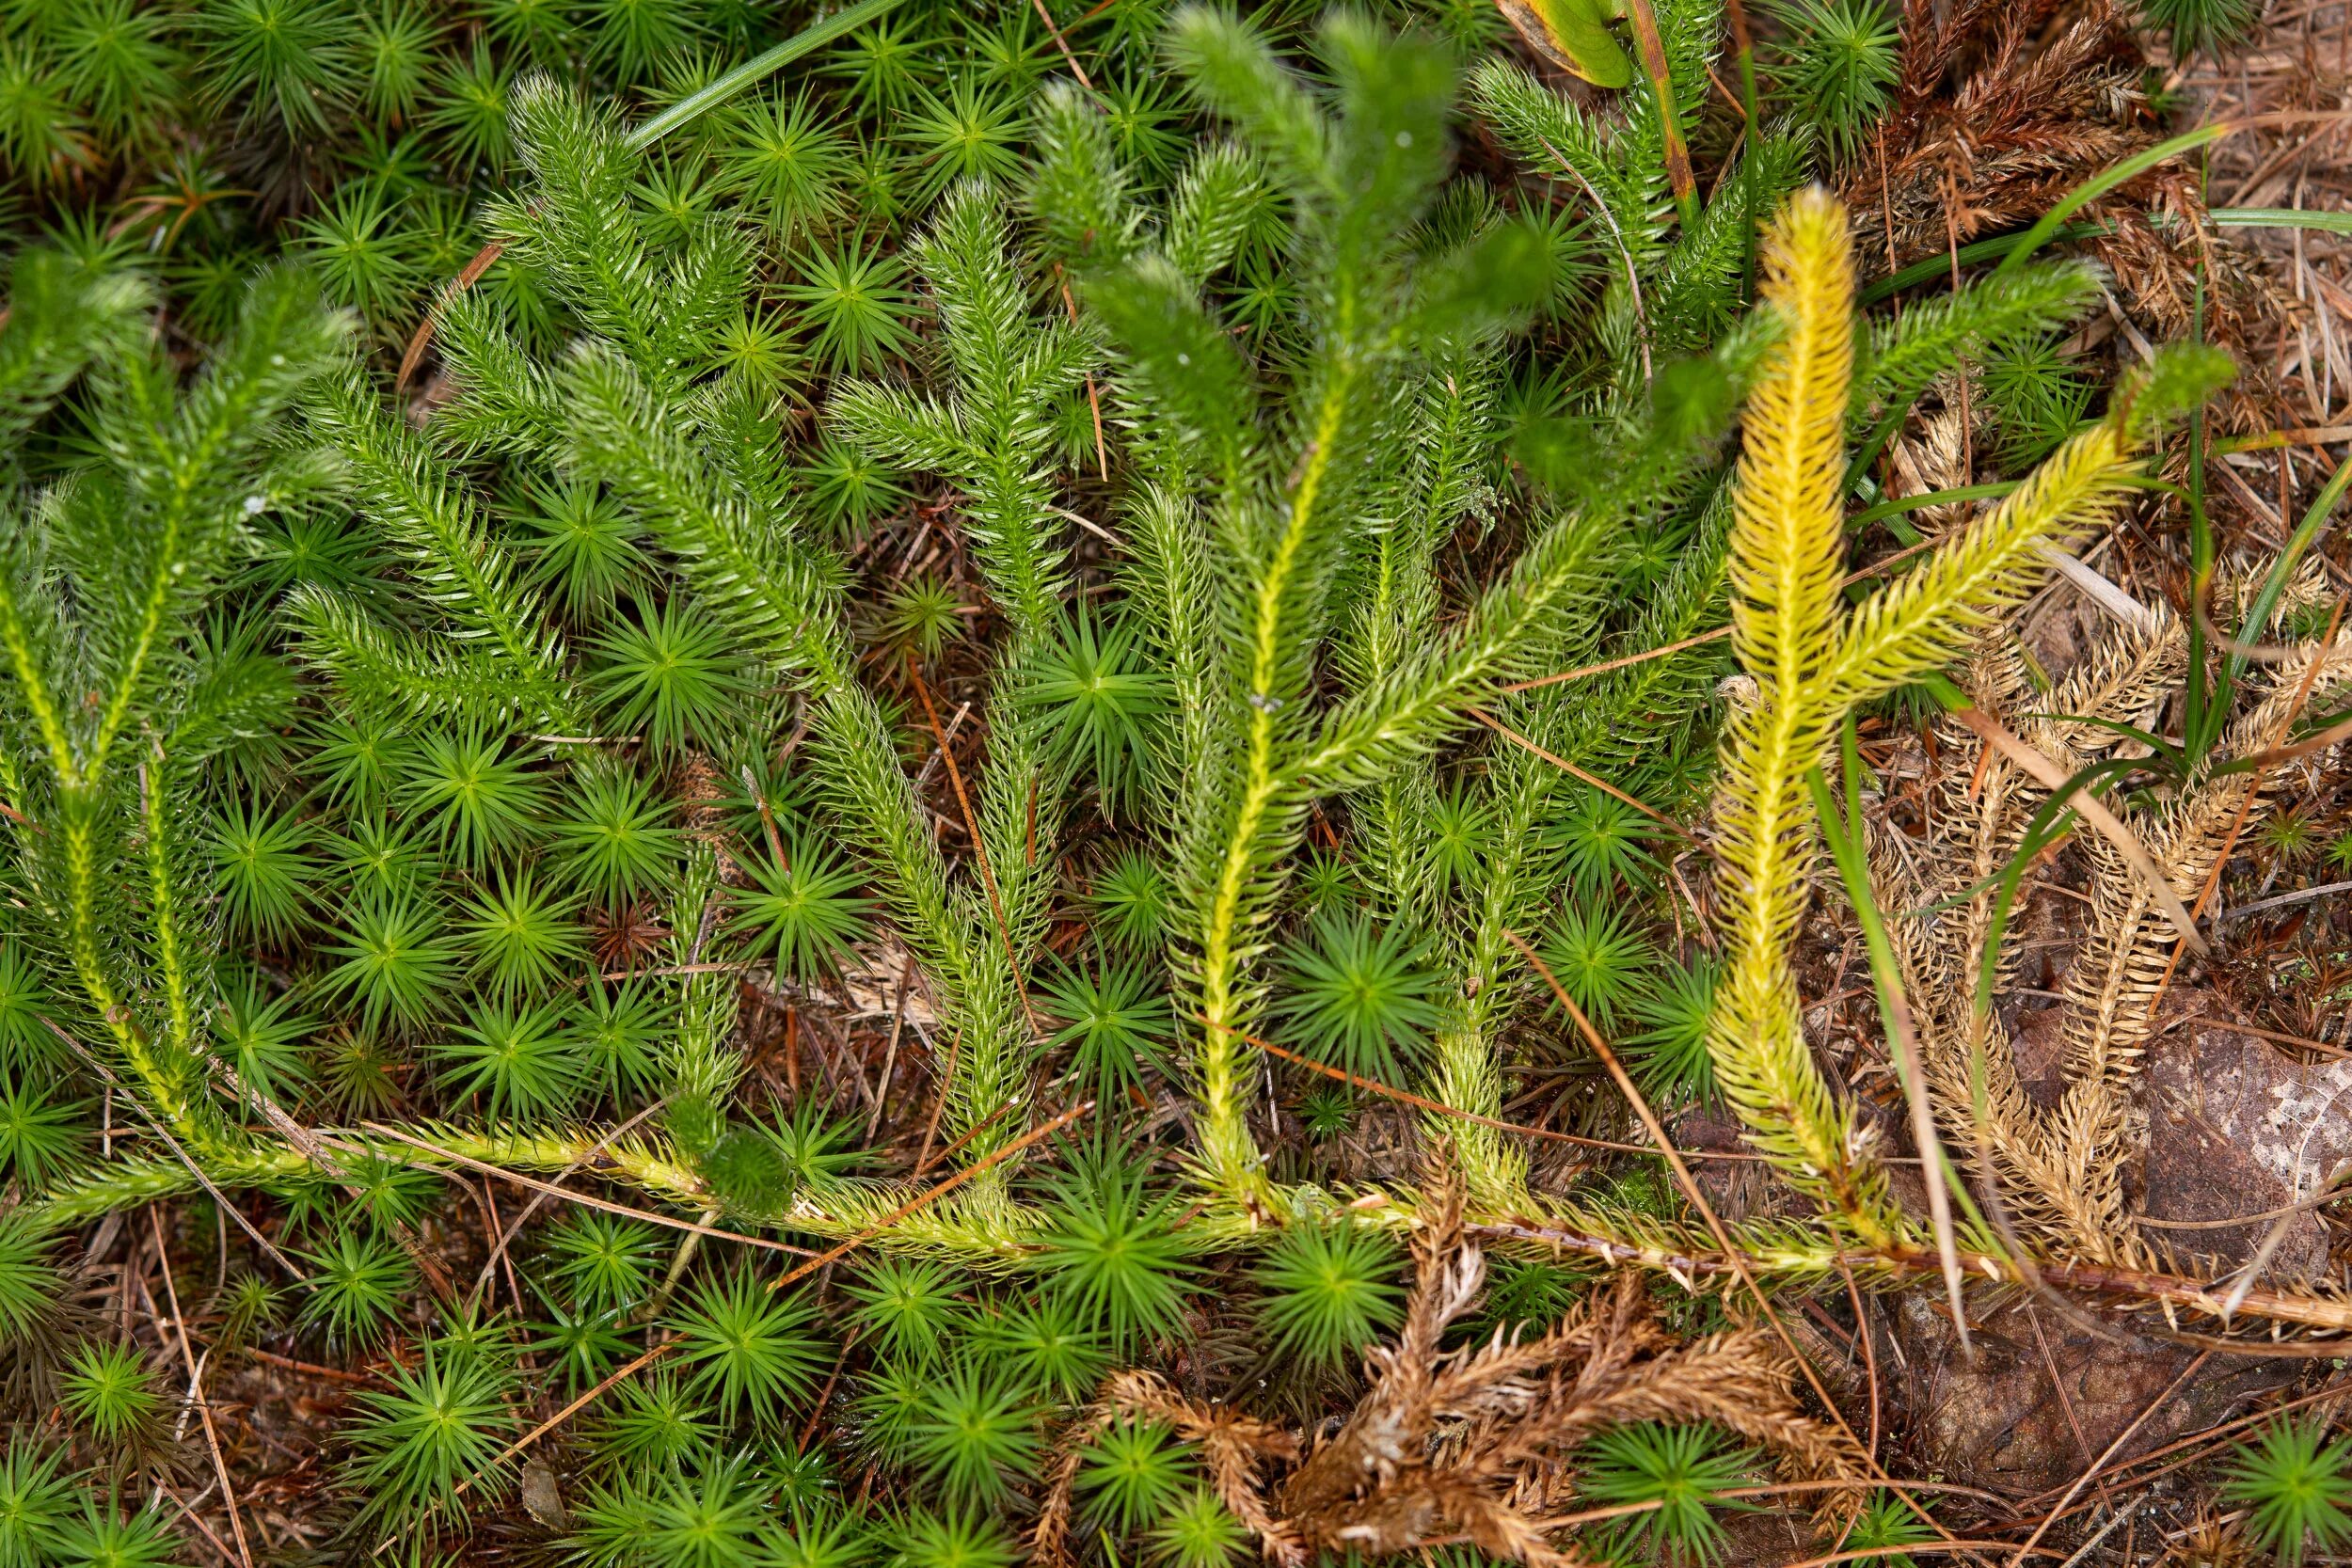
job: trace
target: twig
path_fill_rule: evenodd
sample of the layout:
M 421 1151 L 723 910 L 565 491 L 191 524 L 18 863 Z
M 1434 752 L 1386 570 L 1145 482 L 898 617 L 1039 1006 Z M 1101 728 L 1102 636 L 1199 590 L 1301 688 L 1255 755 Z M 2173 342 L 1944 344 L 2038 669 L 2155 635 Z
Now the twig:
M 2089 1262 L 2038 1262 L 2003 1255 L 1963 1251 L 1959 1256 L 1964 1271 L 1994 1284 L 2056 1288 L 2088 1294 L 2168 1305 L 2220 1318 L 2223 1293 L 2213 1284 L 2174 1275 Z M 1754 1261 L 1745 1254 L 1692 1252 L 1576 1230 L 1548 1220 L 1518 1216 L 1470 1225 L 1469 1228 L 1491 1239 L 1530 1243 L 1606 1261 L 1661 1269 L 1686 1277 L 1747 1271 Z M 2249 1292 L 2239 1310 L 2255 1318 L 2339 1333 L 2352 1333 L 2352 1303 L 2307 1294 L 2258 1290 Z M 1847 1266 L 1887 1274 L 1942 1276 L 1942 1262 L 1934 1252 L 1895 1245 L 1830 1251 L 1818 1257 L 1822 1267 Z
M 234 1489 L 219 1443 L 209 1402 L 202 1388 L 202 1366 L 195 1356 L 177 1292 L 159 1208 L 151 1206 L 149 1212 L 154 1233 L 159 1265 L 162 1270 L 183 1359 L 189 1372 L 189 1395 L 199 1418 L 231 1526 L 238 1559 L 245 1568 L 254 1568 Z
M 1032 0 L 1033 8 L 1080 86 L 1090 91 L 1094 90 L 1094 86 L 1072 51 L 1061 30 L 1053 20 L 1042 0 Z
M 878 1131 L 886 1101 L 906 1018 L 906 1003 L 914 971 L 914 959 L 910 952 L 902 965 L 898 992 L 894 1005 L 892 1024 L 865 1140 L 870 1147 Z
M 1281 1059 L 1328 1078 L 1422 1110 L 1500 1131 L 1581 1147 L 1661 1157 L 1666 1151 L 1655 1147 L 1593 1138 L 1496 1118 L 1471 1112 L 1307 1058 L 1239 1028 L 1216 1022 L 1200 1013 L 1193 1014 L 1195 1022 L 1241 1039 Z M 1761 1162 L 1766 1156 L 1751 1151 L 1691 1151 L 1687 1157 L 1721 1161 Z
M 1880 1445 L 1881 1416 L 1881 1385 L 1875 1351 L 1875 1332 L 1867 1314 L 1865 1303 L 1851 1267 L 1840 1267 L 1854 1314 L 1867 1381 L 1869 1425 L 1867 1451 L 1874 1461 Z
M 866 1242 L 887 1231 L 900 1220 L 934 1201 L 998 1164 L 1029 1148 L 1089 1113 L 1096 1103 L 1089 1100 L 1066 1111 L 903 1204 L 872 1226 L 802 1264 L 771 1284 L 771 1291 L 779 1290 L 834 1261 Z
M 2012 1549 L 2010 1543 L 1994 1540 L 1967 1540 L 1952 1539 L 1944 1542 L 1851 1549 L 1812 1558 L 1790 1564 L 1787 1568 L 1830 1568 L 1848 1562 L 1884 1560 L 1898 1556 L 1946 1555 L 1961 1553 L 1999 1551 Z M 2031 1555 L 2053 1558 L 2064 1556 L 2058 1550 L 2037 1547 L 2017 1549 L 2017 1556 Z
M 2095 1457 L 2082 1428 L 2071 1398 L 2068 1394 L 2038 1314 L 2034 1312 L 2031 1301 L 2024 1303 L 2029 1323 L 2032 1328 L 2047 1372 L 2066 1420 L 2086 1464 L 2093 1463 Z
M 1578 667 L 1566 671 L 1504 686 L 1499 689 L 1502 694 L 1512 694 L 1573 681 L 1657 659 L 1729 636 L 1731 628 L 1725 626 L 1687 638 L 1668 645 Z
M 940 1160 L 950 1159 L 988 1129 L 1012 1108 L 1013 1102 L 1009 1100 L 1003 1101 L 943 1148 L 929 1161 L 919 1162 L 914 1174 L 918 1177 L 931 1164 Z
M 2278 895 L 2217 913 L 2212 919 L 2217 931 L 2225 926 L 2254 913 L 2315 898 L 2352 891 L 2352 879 L 2335 882 Z
M 2214 1352 L 2204 1351 L 2191 1361 L 2165 1390 L 2149 1402 L 2134 1419 L 2078 1478 L 2036 1528 L 2024 1545 L 2017 1548 L 2010 1561 L 2013 1568 L 2036 1548 L 2059 1513 L 2097 1474 L 2159 1407 L 2183 1386 L 2211 1357 Z
M 997 928 L 1027 1022 L 1033 1034 L 1043 1033 L 1029 996 L 1022 966 L 1012 943 L 1009 919 L 985 841 L 980 833 L 955 757 L 938 720 L 935 706 L 912 654 L 908 659 L 908 674 L 916 690 L 947 773 L 989 895 Z
M 1474 719 L 1534 754 L 1655 820 L 1670 832 L 1713 857 L 1713 848 L 1689 830 L 1659 811 L 1548 750 L 1499 721 L 1480 707 L 1473 706 L 1466 709 Z
M 380 1376 L 367 1372 L 357 1372 L 300 1360 L 258 1347 L 246 1347 L 241 1354 L 267 1365 L 359 1386 L 380 1386 L 383 1381 Z
M 1658 659 L 1729 636 L 1732 628 L 1726 625 L 1663 646 L 1498 688 L 1501 694 L 1511 694 L 1576 680 Z M 1940 540 L 1927 539 L 1884 557 L 1840 578 L 1841 588 L 1883 575 L 1887 569 L 1936 546 Z
M 221 1192 L 166 1127 L 149 1113 L 140 1098 L 125 1089 L 122 1096 L 135 1112 L 157 1133 L 223 1212 L 228 1213 L 267 1255 L 306 1289 L 310 1288 L 310 1277 L 275 1246 Z M 100 1075 L 110 1090 L 123 1088 L 119 1080 L 106 1064 L 87 1050 L 80 1041 L 44 1015 L 35 1016 L 72 1052 Z
M 552 1179 L 556 1185 L 583 1167 L 588 1161 L 606 1151 L 612 1142 L 666 1106 L 669 1101 L 665 1098 L 655 1101 L 620 1125 L 602 1134 Z M 511 1227 L 506 1228 L 485 1264 L 469 1297 L 478 1301 L 490 1278 L 491 1271 L 504 1256 L 515 1238 L 548 1197 L 548 1193 L 536 1192 Z
M 903 1218 L 989 1168 L 1064 1127 L 1093 1108 L 1090 1101 L 1064 1114 L 899 1207 L 882 1220 L 825 1253 L 817 1256 L 772 1282 L 769 1289 L 779 1290 L 846 1255 L 850 1250 L 882 1233 Z M 508 1446 L 483 1468 L 484 1474 L 496 1469 L 551 1432 L 612 1387 L 668 1353 L 678 1341 L 670 1339 L 641 1354 Z M 471 1484 L 470 1478 L 454 1490 L 461 1496 Z
M 1908 1497 L 1867 1451 L 1822 1384 L 1743 1258 L 1731 1244 L 1729 1233 L 1667 1135 L 1654 1110 L 1612 1049 L 1531 945 L 1515 931 L 1505 929 L 1504 936 L 1531 964 L 1575 1023 L 1654 1141 L 1660 1146 L 1677 1180 L 1740 1280 L 1754 1299 L 1823 1407 L 1872 1470 L 1924 1519 L 1933 1523 L 1933 1517 Z
M 2195 910 L 2200 913 L 2218 891 L 2221 879 L 2258 797 L 2265 776 L 2275 762 L 2298 752 L 2298 748 L 2280 746 L 2305 705 L 2344 617 L 2344 604 L 2341 599 L 2335 604 L 2319 653 L 2306 668 L 2294 697 L 2275 735 L 2272 750 L 2253 759 L 2251 779 L 2237 806 L 2229 830 L 2198 895 Z M 2168 992 L 2186 944 L 2195 939 L 2193 931 L 2175 943 L 2147 1006 L 2147 1018 L 2153 1020 Z M 2315 743 L 2327 739 L 2325 733 L 2303 743 L 2303 749 L 2315 749 Z M 2352 734 L 2352 719 L 2334 728 Z M 2196 943 L 2201 955 L 2206 951 L 2202 943 Z
M 2247 760 L 2263 768 L 2283 762 L 2293 761 L 2328 748 L 2352 736 L 2352 718 L 2346 718 L 2300 742 L 2277 747 L 2256 754 Z
M 1609 204 L 1577 167 L 1539 135 L 1535 139 L 1555 163 L 1581 187 L 1610 230 L 1624 263 L 1631 307 L 1637 325 L 1645 386 L 1654 382 L 1650 332 L 1642 293 L 1639 273 L 1623 232 Z
M 925 1173 L 932 1163 L 932 1146 L 960 1056 L 961 1031 L 959 1027 L 951 1040 L 949 1053 L 942 1069 L 937 1095 L 926 1123 L 924 1134 L 914 1174 L 918 1178 Z
M 2147 886 L 2184 942 L 2201 954 L 2209 949 L 2195 927 L 2195 917 L 2129 829 L 2079 783 L 2063 798 L 2084 820 L 2106 837 Z M 1972 705 L 1956 708 L 1952 716 L 2023 771 L 2053 792 L 2068 789 L 2071 781 L 2066 769 L 2040 751 L 2018 738 L 1990 714 Z

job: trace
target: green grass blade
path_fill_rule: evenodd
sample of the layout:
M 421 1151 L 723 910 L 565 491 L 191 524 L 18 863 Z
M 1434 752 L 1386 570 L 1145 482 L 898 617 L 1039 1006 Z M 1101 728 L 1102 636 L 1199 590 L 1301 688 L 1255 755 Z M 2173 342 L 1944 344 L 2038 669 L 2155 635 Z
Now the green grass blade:
M 2208 210 L 2207 218 L 2217 227 L 2265 227 L 2303 229 L 2352 235 L 2352 212 L 2312 212 L 2295 209 L 2224 208 Z
M 790 62 L 896 8 L 903 0 L 861 0 L 860 4 L 818 22 L 742 64 L 651 118 L 626 135 L 625 144 L 630 151 L 639 151 L 706 113 L 720 106 Z
M 2075 212 L 2169 159 L 2207 145 L 2238 129 L 2229 121 L 2203 126 L 2170 138 L 2122 161 L 2072 189 L 2020 238 L 1996 269 L 1996 275 L 2013 270 L 2044 244 L 2049 243 Z
M 1933 1229 L 1954 1320 L 1966 1334 L 1960 1269 L 1950 1202 L 1951 1182 L 1937 1132 L 1915 1030 L 1900 974 L 1868 875 L 1861 839 L 1858 798 L 1861 771 L 1853 722 L 1850 714 L 1843 732 L 1847 800 L 1851 816 L 1843 817 L 1819 766 L 1807 774 L 1821 831 L 1862 927 L 1889 1051 L 1909 1108 L 1915 1140 L 1918 1147 Z
M 2352 456 L 2339 466 L 2310 507 L 2266 575 L 2264 583 L 2243 617 L 2238 638 L 2232 645 L 2226 664 L 2226 680 L 2233 682 L 2242 674 L 2249 657 L 2249 641 L 2256 639 L 2269 619 L 2296 566 L 2317 541 L 2352 480 Z

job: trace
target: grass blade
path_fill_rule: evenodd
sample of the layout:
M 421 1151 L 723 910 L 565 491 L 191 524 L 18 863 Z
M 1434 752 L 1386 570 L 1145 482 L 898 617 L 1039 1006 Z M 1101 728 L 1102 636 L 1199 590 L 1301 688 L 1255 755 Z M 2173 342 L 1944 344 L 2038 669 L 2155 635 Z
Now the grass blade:
M 1996 269 L 1995 276 L 2012 271 L 2056 234 L 2078 210 L 2171 158 L 2215 142 L 2240 128 L 2233 122 L 2224 121 L 2195 128 L 2122 160 L 2069 191 L 2020 238 Z M 1948 258 L 1938 263 L 1948 266 Z
M 624 142 L 630 151 L 642 150 L 675 130 L 725 103 L 790 62 L 896 8 L 903 0 L 861 0 L 860 4 L 818 22 L 734 69 L 629 131 Z
M 1931 1223 L 1952 1314 L 1963 1346 L 1967 1345 L 1967 1322 L 1963 1301 L 1962 1275 L 1944 1154 L 1936 1128 L 1912 1015 L 1882 913 L 1870 883 L 1862 845 L 1859 791 L 1861 769 L 1853 722 L 1849 715 L 1843 733 L 1847 814 L 1842 818 L 1820 768 L 1810 769 L 1808 780 L 1824 836 L 1862 928 L 1883 1026 L 1906 1100 L 1928 1196 Z

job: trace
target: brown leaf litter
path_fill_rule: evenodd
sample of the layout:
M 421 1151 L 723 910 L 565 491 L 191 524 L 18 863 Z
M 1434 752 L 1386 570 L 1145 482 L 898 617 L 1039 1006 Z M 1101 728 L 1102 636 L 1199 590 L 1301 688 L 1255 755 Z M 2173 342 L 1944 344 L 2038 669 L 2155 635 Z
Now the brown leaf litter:
M 1199 1447 L 1217 1494 L 1276 1563 L 1303 1566 L 1324 1552 L 1374 1559 L 1464 1541 L 1491 1556 L 1547 1568 L 1582 1568 L 1593 1560 L 1550 1539 L 1549 1515 L 1575 1493 L 1574 1450 L 1597 1433 L 1629 1422 L 1709 1420 L 1769 1449 L 1793 1477 L 1845 1480 L 1861 1477 L 1867 1463 L 1847 1435 L 1804 1415 L 1792 1393 L 1793 1366 L 1769 1331 L 1744 1327 L 1680 1342 L 1652 1316 L 1643 1280 L 1622 1273 L 1541 1336 L 1506 1341 L 1502 1334 L 1446 1349 L 1446 1331 L 1479 1300 L 1486 1280 L 1484 1253 L 1463 1231 L 1459 1185 L 1438 1179 L 1413 1244 L 1417 1280 L 1396 1341 L 1367 1353 L 1370 1386 L 1339 1427 L 1307 1434 L 1277 1427 L 1217 1403 L 1189 1400 L 1151 1370 L 1123 1370 L 1107 1379 L 1096 1406 L 1063 1438 L 1063 1461 L 1033 1534 L 1038 1562 L 1069 1564 L 1067 1533 L 1080 1444 L 1116 1419 L 1161 1420 Z

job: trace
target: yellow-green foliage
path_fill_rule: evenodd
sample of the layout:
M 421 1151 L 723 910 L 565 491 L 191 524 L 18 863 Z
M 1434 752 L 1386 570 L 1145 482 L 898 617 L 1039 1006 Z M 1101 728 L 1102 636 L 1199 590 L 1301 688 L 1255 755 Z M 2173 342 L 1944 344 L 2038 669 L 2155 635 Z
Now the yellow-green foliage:
M 1809 892 L 1818 830 L 1805 775 L 1819 764 L 1838 722 L 1853 705 L 1935 669 L 1954 656 L 1991 609 L 2019 597 L 2042 571 L 2041 546 L 2103 522 L 2131 471 L 2121 429 L 2110 421 L 2073 438 L 1996 510 L 1953 535 L 1915 568 L 1845 613 L 1838 603 L 1844 559 L 1845 420 L 1853 365 L 1852 272 L 1846 211 L 1818 189 L 1794 197 L 1770 229 L 1764 251 L 1764 299 L 1781 314 L 1782 336 L 1749 403 L 1732 550 L 1734 648 L 1756 689 L 1734 705 L 1717 807 L 1721 856 L 1717 881 L 1727 936 L 1727 964 L 1709 1031 L 1718 1077 L 1756 1142 L 1787 1178 L 1869 1242 L 1889 1240 L 1901 1225 L 1858 1132 L 1810 1059 L 1788 958 Z

